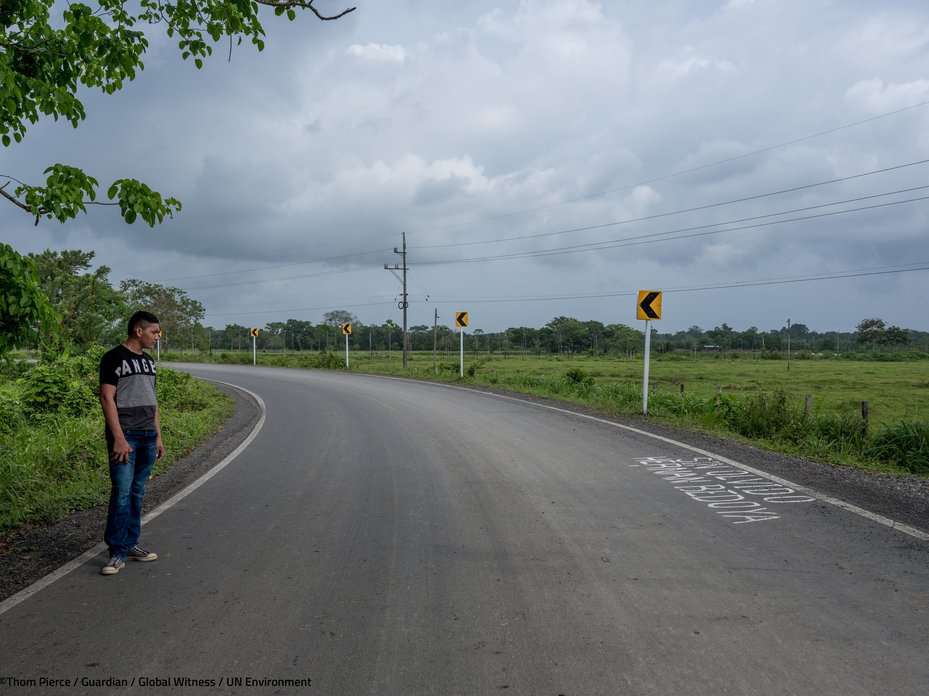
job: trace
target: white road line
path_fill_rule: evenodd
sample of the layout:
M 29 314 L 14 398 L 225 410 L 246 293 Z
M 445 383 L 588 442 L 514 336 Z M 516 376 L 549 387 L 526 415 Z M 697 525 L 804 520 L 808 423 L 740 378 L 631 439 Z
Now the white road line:
M 474 392 L 500 399 L 508 400 L 575 416 L 632 432 L 688 450 L 738 468 L 801 492 L 825 502 L 906 534 L 923 541 L 929 541 L 929 534 L 911 526 L 869 511 L 836 498 L 822 494 L 812 489 L 714 453 L 659 435 L 601 418 L 529 400 L 466 387 L 430 382 L 421 383 Z
M 218 473 L 239 456 L 251 443 L 255 439 L 265 423 L 266 407 L 261 397 L 251 391 L 240 386 L 216 380 L 208 380 L 234 388 L 246 393 L 257 401 L 261 412 L 260 418 L 251 432 L 239 446 L 225 458 L 202 476 L 148 513 L 141 520 L 143 525 L 151 521 L 197 489 Z M 0 602 L 0 616 L 6 612 L 87 562 L 107 549 L 106 543 L 101 543 L 17 593 Z

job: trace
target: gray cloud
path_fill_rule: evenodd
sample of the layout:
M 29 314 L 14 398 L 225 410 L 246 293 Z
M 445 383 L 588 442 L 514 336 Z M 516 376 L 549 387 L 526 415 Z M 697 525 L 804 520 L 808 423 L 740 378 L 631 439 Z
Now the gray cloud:
M 642 237 L 920 186 L 927 166 L 676 215 L 670 213 L 929 158 L 929 106 L 826 132 L 929 100 L 929 8 L 915 0 L 826 2 L 735 0 L 706 3 L 545 0 L 457 3 L 361 3 L 356 12 L 337 23 L 283 22 L 266 13 L 267 49 L 262 55 L 242 45 L 227 63 L 224 48 L 201 72 L 181 61 L 171 42 L 155 33 L 143 75 L 118 96 L 87 95 L 88 121 L 78 128 L 41 121 L 22 144 L 5 150 L 2 172 L 35 182 L 50 162 L 80 163 L 102 180 L 133 175 L 185 202 L 178 218 L 156 230 L 122 224 L 112 210 L 101 208 L 67 226 L 44 221 L 38 229 L 11 206 L 0 207 L 4 238 L 23 252 L 50 247 L 91 249 L 121 277 L 138 277 L 185 287 L 206 305 L 210 323 L 263 323 L 287 316 L 319 321 L 326 309 L 349 308 L 364 321 L 382 321 L 395 310 L 396 280 L 380 266 L 399 261 L 392 251 L 407 231 L 416 283 L 412 322 L 426 324 L 433 314 L 423 297 L 441 298 L 440 314 L 468 308 L 478 329 L 542 324 L 558 314 L 634 324 L 631 299 L 520 301 L 525 297 L 682 288 L 890 266 L 929 259 L 926 201 L 748 229 L 622 246 Z M 699 325 L 780 326 L 789 316 L 814 328 L 850 330 L 864 315 L 927 330 L 929 318 L 903 308 L 929 303 L 924 271 L 722 291 L 668 293 L 663 330 Z M 428 263 L 543 252 L 602 241 L 608 249 L 436 266 Z M 913 192 L 870 202 L 874 204 L 921 195 Z M 480 298 L 512 301 L 480 304 Z

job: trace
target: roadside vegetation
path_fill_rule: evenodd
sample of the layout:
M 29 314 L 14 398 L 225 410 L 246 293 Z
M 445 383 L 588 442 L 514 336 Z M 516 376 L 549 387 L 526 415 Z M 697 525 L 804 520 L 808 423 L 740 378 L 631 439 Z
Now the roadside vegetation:
M 21 524 L 50 522 L 71 511 L 105 504 L 109 494 L 108 462 L 103 435 L 104 424 L 97 396 L 99 359 L 105 349 L 96 347 L 81 356 L 64 355 L 34 363 L 7 361 L 0 363 L 0 533 Z M 233 409 L 232 399 L 212 386 L 184 373 L 160 367 L 157 385 L 166 455 L 156 466 L 155 475 L 164 471 L 217 430 Z

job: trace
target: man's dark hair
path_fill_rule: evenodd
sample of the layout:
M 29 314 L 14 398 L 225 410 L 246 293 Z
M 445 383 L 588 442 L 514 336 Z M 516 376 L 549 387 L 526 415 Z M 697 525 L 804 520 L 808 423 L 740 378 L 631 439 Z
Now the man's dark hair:
M 150 324 L 160 323 L 158 318 L 153 314 L 144 310 L 135 312 L 130 318 L 128 322 L 127 332 L 130 337 L 132 336 L 136 327 L 140 325 L 143 329 Z

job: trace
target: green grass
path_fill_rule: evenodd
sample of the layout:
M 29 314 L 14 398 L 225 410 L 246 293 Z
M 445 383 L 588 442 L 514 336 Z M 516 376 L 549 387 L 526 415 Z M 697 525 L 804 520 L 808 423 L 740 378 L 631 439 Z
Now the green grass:
M 929 420 L 929 365 L 926 361 L 888 362 L 833 360 L 793 360 L 788 370 L 784 360 L 732 359 L 703 355 L 695 359 L 676 355 L 668 357 L 653 356 L 650 362 L 650 384 L 654 388 L 679 394 L 682 384 L 686 395 L 705 401 L 715 396 L 717 387 L 725 394 L 741 395 L 782 390 L 802 404 L 807 395 L 812 395 L 814 414 L 860 416 L 862 401 L 868 401 L 870 421 L 876 425 L 894 423 L 901 420 Z M 481 384 L 519 381 L 528 377 L 560 377 L 574 368 L 586 372 L 599 384 L 624 383 L 642 387 L 643 360 L 616 357 L 560 356 L 485 355 L 465 353 L 465 369 L 475 368 L 467 380 Z M 428 379 L 458 379 L 458 353 L 438 354 L 438 376 L 434 373 L 432 353 L 413 353 L 404 371 L 400 352 L 383 353 L 351 352 L 350 367 L 352 371 L 413 376 Z M 259 364 L 299 367 L 344 367 L 344 353 L 332 353 L 324 360 L 317 352 L 298 353 L 258 353 Z M 215 361 L 251 364 L 251 352 L 214 353 Z M 204 359 L 200 354 L 171 353 L 170 359 L 183 360 Z
M 715 397 L 717 386 L 723 394 L 741 395 L 782 390 L 802 404 L 807 395 L 813 395 L 813 412 L 824 415 L 860 415 L 862 401 L 868 401 L 870 420 L 874 425 L 889 424 L 902 420 L 929 420 L 929 363 L 924 361 L 904 362 L 862 362 L 831 360 L 793 360 L 788 371 L 786 361 L 742 359 L 724 359 L 704 355 L 693 359 L 680 356 L 651 357 L 649 378 L 652 387 L 679 395 L 682 384 L 686 395 L 703 401 Z M 472 381 L 485 384 L 511 382 L 518 377 L 559 377 L 573 369 L 585 371 L 599 384 L 625 383 L 641 389 L 644 365 L 642 359 L 578 356 L 495 356 L 465 354 L 465 368 L 477 365 Z M 404 374 L 400 355 L 351 353 L 350 362 L 352 371 Z M 421 377 L 433 377 L 431 354 L 413 354 L 409 363 L 410 372 Z M 440 355 L 438 362 L 454 368 L 441 370 L 445 378 L 458 376 L 458 355 L 454 354 L 447 357 Z

